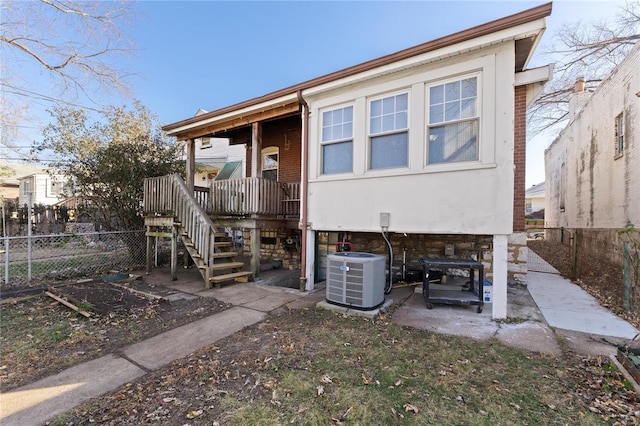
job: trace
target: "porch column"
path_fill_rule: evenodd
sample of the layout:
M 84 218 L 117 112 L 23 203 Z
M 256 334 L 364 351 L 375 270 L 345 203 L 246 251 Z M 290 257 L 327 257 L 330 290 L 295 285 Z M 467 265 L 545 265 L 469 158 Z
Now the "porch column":
M 187 187 L 190 191 L 192 193 L 194 189 L 195 163 L 195 139 L 191 138 L 186 140 L 186 165 L 185 182 Z
M 493 272 L 492 319 L 504 319 L 507 315 L 507 281 L 508 259 L 508 239 L 507 235 L 493 235 Z
M 250 228 L 250 248 L 251 254 L 250 265 L 250 269 L 254 276 L 254 278 L 259 276 L 260 270 L 260 228 Z
M 253 122 L 252 125 L 252 162 L 251 177 L 262 177 L 262 159 L 261 155 L 262 145 L 262 122 Z

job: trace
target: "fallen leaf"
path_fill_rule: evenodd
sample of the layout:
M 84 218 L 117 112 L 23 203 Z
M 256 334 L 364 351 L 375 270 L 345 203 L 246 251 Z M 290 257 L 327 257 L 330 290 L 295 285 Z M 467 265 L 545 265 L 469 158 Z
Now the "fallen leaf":
M 412 411 L 413 412 L 417 414 L 418 412 L 419 414 L 419 409 L 415 406 L 411 404 L 404 404 L 403 408 L 404 408 L 406 412 Z
M 317 388 L 317 395 L 320 396 L 324 393 L 324 387 L 321 385 L 320 384 Z
M 192 411 L 185 416 L 189 419 L 193 419 L 202 415 L 203 414 L 203 410 L 198 410 Z

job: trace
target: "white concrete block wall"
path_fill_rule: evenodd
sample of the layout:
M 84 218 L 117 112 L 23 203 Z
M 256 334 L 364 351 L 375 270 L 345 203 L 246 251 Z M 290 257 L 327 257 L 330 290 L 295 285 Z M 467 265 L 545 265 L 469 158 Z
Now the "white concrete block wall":
M 619 67 L 596 90 L 572 122 L 568 125 L 545 153 L 547 192 L 545 215 L 546 227 L 587 228 L 622 228 L 628 222 L 640 225 L 640 71 L 640 44 L 638 44 Z M 621 156 L 616 156 L 615 120 L 620 113 L 624 113 L 625 131 L 624 151 Z M 559 208 L 563 185 L 565 193 L 565 210 Z M 563 180 L 561 169 L 564 162 L 565 176 Z

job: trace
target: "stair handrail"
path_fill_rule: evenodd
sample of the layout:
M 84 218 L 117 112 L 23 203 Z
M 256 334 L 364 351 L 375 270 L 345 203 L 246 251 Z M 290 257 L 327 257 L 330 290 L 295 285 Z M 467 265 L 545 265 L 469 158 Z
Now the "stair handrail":
M 185 183 L 178 174 L 149 178 L 145 179 L 144 186 L 144 212 L 171 213 L 181 225 L 204 262 L 206 267 L 210 267 L 213 263 L 214 244 L 216 228 L 208 215 L 188 189 Z

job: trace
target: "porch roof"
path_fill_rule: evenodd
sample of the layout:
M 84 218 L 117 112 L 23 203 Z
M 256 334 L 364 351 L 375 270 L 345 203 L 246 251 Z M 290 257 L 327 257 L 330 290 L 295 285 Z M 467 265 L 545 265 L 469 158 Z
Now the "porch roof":
M 291 114 L 299 111 L 298 93 L 313 88 L 421 55 L 481 37 L 486 36 L 545 18 L 551 14 L 552 3 L 547 3 L 536 7 L 427 42 L 353 66 L 334 72 L 248 100 L 166 125 L 162 129 L 170 135 L 182 140 L 216 133 L 251 124 L 253 122 Z M 532 31 L 514 37 L 515 41 L 515 72 L 522 72 L 527 65 L 544 29 Z

